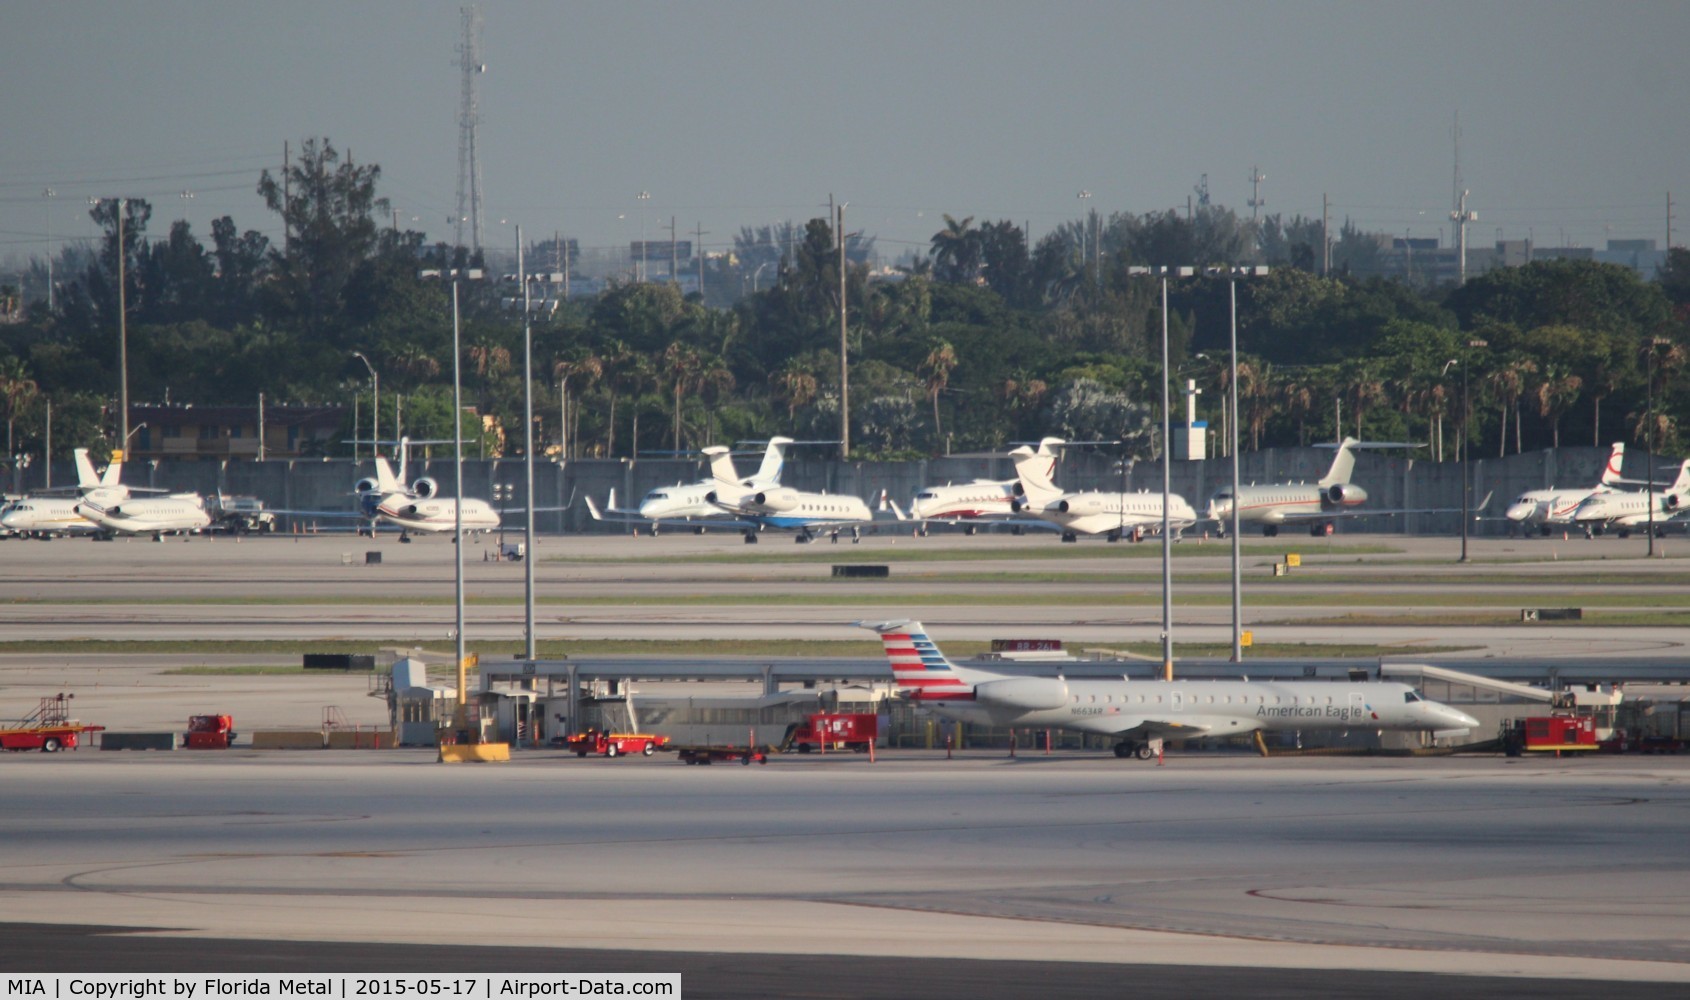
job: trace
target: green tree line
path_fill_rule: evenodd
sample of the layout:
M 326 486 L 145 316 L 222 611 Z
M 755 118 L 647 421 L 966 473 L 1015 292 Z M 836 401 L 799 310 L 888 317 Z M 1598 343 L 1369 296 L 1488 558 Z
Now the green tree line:
M 1453 454 L 1466 397 L 1474 455 L 1626 440 L 1682 452 L 1690 353 L 1690 252 L 1674 248 L 1658 276 L 1589 261 L 1551 260 L 1474 275 L 1464 286 L 1423 289 L 1390 279 L 1356 277 L 1379 244 L 1346 224 L 1333 245 L 1334 273 L 1319 275 L 1322 233 L 1317 220 L 1269 216 L 1254 224 L 1221 206 L 1204 205 L 1191 212 L 1088 214 L 1032 243 L 1016 223 L 947 216 L 926 250 L 892 273 L 870 272 L 871 238 L 845 243 L 851 442 L 858 457 L 897 457 L 992 449 L 1050 434 L 1122 442 L 1136 455 L 1155 451 L 1163 322 L 1160 282 L 1145 267 L 1269 264 L 1270 272 L 1237 282 L 1239 414 L 1225 413 L 1230 304 L 1228 279 L 1204 274 L 1169 281 L 1167 325 L 1176 391 L 1193 380 L 1212 428 L 1237 427 L 1245 450 L 1356 437 L 1427 442 L 1435 459 Z M 359 351 L 380 371 L 385 427 L 397 400 L 412 436 L 450 434 L 451 292 L 423 270 L 481 265 L 464 251 L 387 224 L 378 165 L 355 163 L 324 139 L 307 141 L 283 174 L 262 173 L 256 189 L 285 232 L 280 245 L 224 216 L 212 223 L 209 244 L 179 220 L 156 238 L 147 201 L 101 202 L 91 213 L 103 235 L 89 254 L 67 249 L 56 270 L 69 275 L 51 312 L 37 301 L 0 332 L 0 387 L 9 455 L 40 450 L 46 401 L 53 401 L 55 449 L 113 446 L 118 375 L 118 277 L 122 260 L 132 402 L 228 405 L 348 403 L 369 386 Z M 733 252 L 707 262 L 704 297 L 663 282 L 619 281 L 533 320 L 537 439 L 572 456 L 617 456 L 783 434 L 813 439 L 839 435 L 839 242 L 827 218 L 797 226 L 740 230 Z M 464 396 L 499 429 L 481 447 L 510 454 L 521 445 L 523 329 L 508 288 L 491 281 L 461 285 Z

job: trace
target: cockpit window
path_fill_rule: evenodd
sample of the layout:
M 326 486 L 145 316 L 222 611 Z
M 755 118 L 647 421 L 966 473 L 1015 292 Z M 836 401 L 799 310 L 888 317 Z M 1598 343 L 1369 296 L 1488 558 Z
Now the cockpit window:
M 669 498 L 667 493 L 660 492 L 654 492 L 648 495 L 648 500 L 666 500 Z
M 1421 697 L 1414 691 L 1411 690 L 1404 693 L 1404 697 L 1405 703 L 1414 704 L 1422 701 Z
M 935 494 L 930 491 L 918 493 L 916 498 L 919 500 L 935 499 Z

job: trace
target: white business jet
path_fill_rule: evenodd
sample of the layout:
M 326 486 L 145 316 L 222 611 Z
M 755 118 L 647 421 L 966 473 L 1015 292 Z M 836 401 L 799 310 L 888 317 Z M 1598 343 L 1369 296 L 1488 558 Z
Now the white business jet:
M 108 466 L 103 477 L 97 477 L 84 449 L 75 449 L 79 485 L 71 490 L 38 493 L 17 498 L 0 510 L 0 528 L 19 535 L 40 538 L 50 538 L 58 535 L 98 533 L 100 527 L 76 511 L 82 495 L 104 486 L 114 488 L 121 486 L 117 479 L 121 466 Z
M 363 516 L 382 519 L 401 528 L 400 542 L 409 542 L 409 532 L 443 533 L 456 531 L 459 514 L 460 498 L 440 498 L 440 484 L 434 479 L 425 475 L 405 485 L 409 439 L 400 439 L 400 471 L 395 475 L 386 457 L 378 456 L 374 459 L 376 477 L 359 480 L 354 487 Z M 487 501 L 467 496 L 461 499 L 462 527 L 465 532 L 490 531 L 499 528 L 500 515 Z
M 1124 537 L 1137 542 L 1147 533 L 1160 532 L 1163 524 L 1164 495 L 1156 492 L 1120 493 L 1091 491 L 1066 493 L 1051 481 L 1056 459 L 1053 453 L 1040 454 L 1024 446 L 1011 451 L 1023 495 L 1014 502 L 1014 507 L 1057 526 L 1065 542 L 1075 541 L 1078 534 L 1105 535 L 1111 543 Z M 1169 528 L 1177 532 L 1189 527 L 1199 519 L 1188 501 L 1178 494 L 1168 494 L 1166 506 Z M 1056 446 L 1064 443 L 1059 439 L 1046 439 L 1046 443 Z
M 916 621 L 858 623 L 879 633 L 901 696 L 948 719 L 997 727 L 1057 728 L 1116 737 L 1115 756 L 1150 759 L 1162 740 L 1229 736 L 1264 731 L 1364 730 L 1419 731 L 1453 736 L 1479 727 L 1478 720 L 1451 707 L 1423 699 L 1411 686 L 1393 682 L 1329 682 L 1175 681 L 1016 676 L 951 663 Z
M 1637 491 L 1612 491 L 1593 494 L 1580 503 L 1573 513 L 1573 521 L 1597 533 L 1611 527 L 1623 539 L 1635 528 L 1647 528 L 1652 520 L 1657 535 L 1663 530 L 1666 522 L 1682 517 L 1690 507 L 1690 459 L 1685 459 L 1672 486 L 1657 486 L 1653 492 L 1647 488 Z
M 1526 491 L 1514 500 L 1504 513 L 1507 520 L 1528 527 L 1536 527 L 1543 536 L 1550 535 L 1555 525 L 1569 525 L 1574 523 L 1574 513 L 1581 503 L 1593 495 L 1611 492 L 1614 485 L 1624 482 L 1621 473 L 1625 447 L 1623 441 L 1612 444 L 1612 450 L 1596 486 L 1579 489 L 1563 489 L 1551 488 Z
M 962 523 L 967 534 L 974 534 L 978 522 L 999 522 L 1015 518 L 1015 500 L 1020 494 L 1018 478 L 1005 480 L 975 479 L 967 483 L 923 486 L 912 500 L 909 519 L 920 524 L 923 534 L 927 524 L 934 522 Z M 1048 437 L 1040 440 L 1035 455 L 1054 456 L 1053 447 L 1064 443 L 1061 438 Z
M 121 485 L 121 455 L 114 453 L 113 460 L 108 466 L 98 486 L 85 492 L 73 509 L 76 513 L 95 525 L 99 535 L 150 535 L 159 542 L 164 534 L 197 532 L 209 526 L 212 520 L 204 508 L 203 498 L 198 493 L 183 493 L 146 497 L 136 495 L 142 491 Z M 93 476 L 86 449 L 75 449 L 79 481 L 86 482 Z
M 654 535 L 663 525 L 679 523 L 702 533 L 710 522 L 722 523 L 727 516 L 721 506 L 710 499 L 711 494 L 737 503 L 744 495 L 779 485 L 784 466 L 786 449 L 794 439 L 779 436 L 769 439 L 760 468 L 751 477 L 742 480 L 735 469 L 729 448 L 722 446 L 705 447 L 702 451 L 709 458 L 710 476 L 694 483 L 655 488 L 646 494 L 636 510 L 616 507 L 615 490 L 611 492 L 606 508 L 601 510 L 588 496 L 587 507 L 594 520 L 651 525 Z

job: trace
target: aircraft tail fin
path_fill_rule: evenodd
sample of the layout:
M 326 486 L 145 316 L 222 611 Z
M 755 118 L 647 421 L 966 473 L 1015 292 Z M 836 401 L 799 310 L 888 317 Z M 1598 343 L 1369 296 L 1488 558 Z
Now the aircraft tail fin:
M 1690 491 L 1690 459 L 1686 459 L 1682 464 L 1676 480 L 1669 492 L 1681 496 Z
M 1035 452 L 1040 455 L 1053 455 L 1058 453 L 1057 449 L 1066 443 L 1065 439 L 1057 437 L 1046 437 L 1041 439 Z
M 1614 443 L 1605 467 L 1599 482 L 1604 485 L 1611 485 L 1622 480 L 1621 473 L 1625 448 L 1624 441 Z
M 593 520 L 601 522 L 604 518 L 599 508 L 588 494 L 582 494 L 590 515 Z M 614 492 L 612 492 L 610 502 L 613 507 L 614 504 Z
M 949 661 L 927 635 L 924 627 L 919 621 L 858 622 L 862 626 L 880 634 L 899 692 L 913 701 L 973 700 L 975 684 L 996 677 L 987 672 L 957 666 Z
M 100 479 L 96 474 L 86 448 L 76 448 L 73 452 L 80 487 L 84 490 L 90 490 L 100 487 L 102 484 Z
M 703 449 L 703 453 L 708 457 L 712 477 L 719 482 L 730 484 L 738 484 L 738 475 L 731 458 L 730 449 L 724 446 L 711 446 Z
M 1052 477 L 1056 460 L 1053 453 L 1040 454 L 1022 445 L 1011 453 L 1024 497 L 1030 505 L 1041 506 L 1061 496 L 1063 492 L 1053 484 Z
M 784 466 L 786 447 L 794 442 L 792 438 L 777 436 L 769 440 L 762 463 L 753 478 L 757 483 L 765 485 L 774 485 L 780 482 Z
M 400 477 L 396 477 L 387 458 L 378 455 L 374 460 L 378 490 L 383 493 L 403 492 Z
M 1355 459 L 1353 448 L 1360 443 L 1358 439 L 1346 436 L 1340 444 L 1329 471 L 1318 483 L 1322 487 L 1349 483 L 1353 475 Z

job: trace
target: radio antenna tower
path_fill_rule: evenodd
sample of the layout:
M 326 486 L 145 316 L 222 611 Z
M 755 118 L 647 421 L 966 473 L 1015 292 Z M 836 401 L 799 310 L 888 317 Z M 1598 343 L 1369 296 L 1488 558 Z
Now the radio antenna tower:
M 1252 210 L 1252 223 L 1257 222 L 1259 215 L 1259 209 L 1267 203 L 1260 195 L 1261 182 L 1265 180 L 1267 176 L 1260 172 L 1258 167 L 1253 166 L 1250 178 L 1252 185 L 1252 196 L 1247 203 Z
M 476 148 L 479 119 L 479 92 L 478 77 L 487 71 L 481 55 L 482 17 L 478 7 L 473 5 L 461 9 L 463 41 L 457 48 L 458 54 L 457 64 L 462 70 L 461 100 L 459 122 L 459 171 L 456 224 L 456 246 L 465 247 L 465 224 L 469 224 L 472 251 L 480 252 L 482 244 L 482 203 L 481 176 Z

